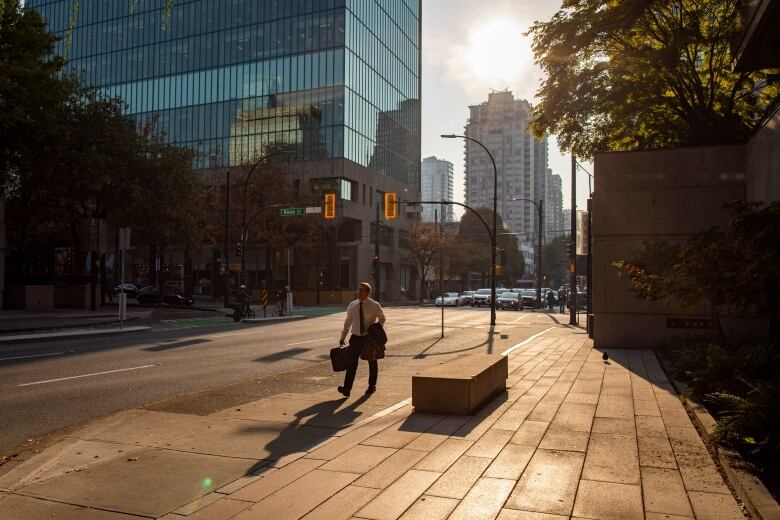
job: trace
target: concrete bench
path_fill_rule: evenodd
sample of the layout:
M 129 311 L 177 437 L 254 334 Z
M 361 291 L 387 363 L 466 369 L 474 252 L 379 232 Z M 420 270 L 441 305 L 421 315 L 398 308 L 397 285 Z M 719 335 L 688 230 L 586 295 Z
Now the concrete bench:
M 497 395 L 505 391 L 508 374 L 508 358 L 497 354 L 470 354 L 417 373 L 412 376 L 412 403 L 416 412 L 455 415 L 472 415 Z

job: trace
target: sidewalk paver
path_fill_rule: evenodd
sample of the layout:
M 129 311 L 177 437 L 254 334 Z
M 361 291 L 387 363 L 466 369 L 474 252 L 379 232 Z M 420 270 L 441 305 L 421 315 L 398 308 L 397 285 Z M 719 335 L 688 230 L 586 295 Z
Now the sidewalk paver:
M 440 473 L 416 470 L 409 470 L 357 513 L 357 516 L 373 520 L 394 520 L 398 518 L 440 477 Z
M 26 506 L 32 500 L 65 519 L 80 506 L 49 505 L 51 499 L 174 520 L 245 520 L 272 518 L 403 520 L 425 519 L 574 520 L 740 520 L 745 518 L 651 350 L 609 350 L 610 360 L 606 363 L 581 331 L 563 326 L 554 328 L 510 353 L 509 389 L 472 417 L 415 414 L 409 401 L 411 373 L 454 357 L 433 349 L 385 371 L 380 378 L 383 394 L 339 400 L 328 390 L 311 394 L 282 394 L 202 417 L 133 410 L 91 425 L 68 440 L 60 459 L 49 457 L 48 469 L 20 468 L 2 479 L 16 495 L 0 497 L 0 512 Z M 127 520 L 119 513 L 89 513 L 85 520 Z M 106 459 L 88 462 L 92 452 Z M 80 470 L 69 474 L 64 468 L 79 466 Z M 126 451 L 109 454 L 108 447 Z M 355 388 L 365 383 L 364 373 Z

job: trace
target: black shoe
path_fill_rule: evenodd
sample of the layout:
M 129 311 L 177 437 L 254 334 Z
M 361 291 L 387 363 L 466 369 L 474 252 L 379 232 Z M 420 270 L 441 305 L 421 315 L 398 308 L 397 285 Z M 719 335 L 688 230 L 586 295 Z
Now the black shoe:
M 345 389 L 343 386 L 338 386 L 337 388 L 338 392 L 339 392 L 346 397 L 348 397 L 350 396 L 350 392 L 346 390 Z
M 365 395 L 369 395 L 373 394 L 376 390 L 376 387 L 374 386 L 369 386 L 366 391 L 365 394 Z

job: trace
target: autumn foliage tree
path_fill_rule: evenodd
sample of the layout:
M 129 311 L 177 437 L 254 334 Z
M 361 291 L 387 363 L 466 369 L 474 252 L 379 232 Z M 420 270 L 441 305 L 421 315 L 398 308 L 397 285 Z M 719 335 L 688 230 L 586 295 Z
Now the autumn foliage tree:
M 730 44 L 740 31 L 740 22 L 734 12 L 735 2 L 730 0 L 564 0 L 560 10 L 548 21 L 535 23 L 530 30 L 536 59 L 546 76 L 538 92 L 541 103 L 536 107 L 535 130 L 540 134 L 555 134 L 561 147 L 580 156 L 591 157 L 597 151 L 618 151 L 688 145 L 728 143 L 745 139 L 778 98 L 778 85 L 767 85 L 767 72 L 735 72 L 731 65 Z

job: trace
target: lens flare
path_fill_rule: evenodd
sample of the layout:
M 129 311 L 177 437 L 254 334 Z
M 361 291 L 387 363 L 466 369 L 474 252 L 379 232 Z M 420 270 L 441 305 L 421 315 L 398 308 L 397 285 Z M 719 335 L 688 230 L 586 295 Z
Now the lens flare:
M 213 478 L 204 478 L 202 482 L 201 481 L 202 488 L 206 491 L 210 491 L 214 484 Z

